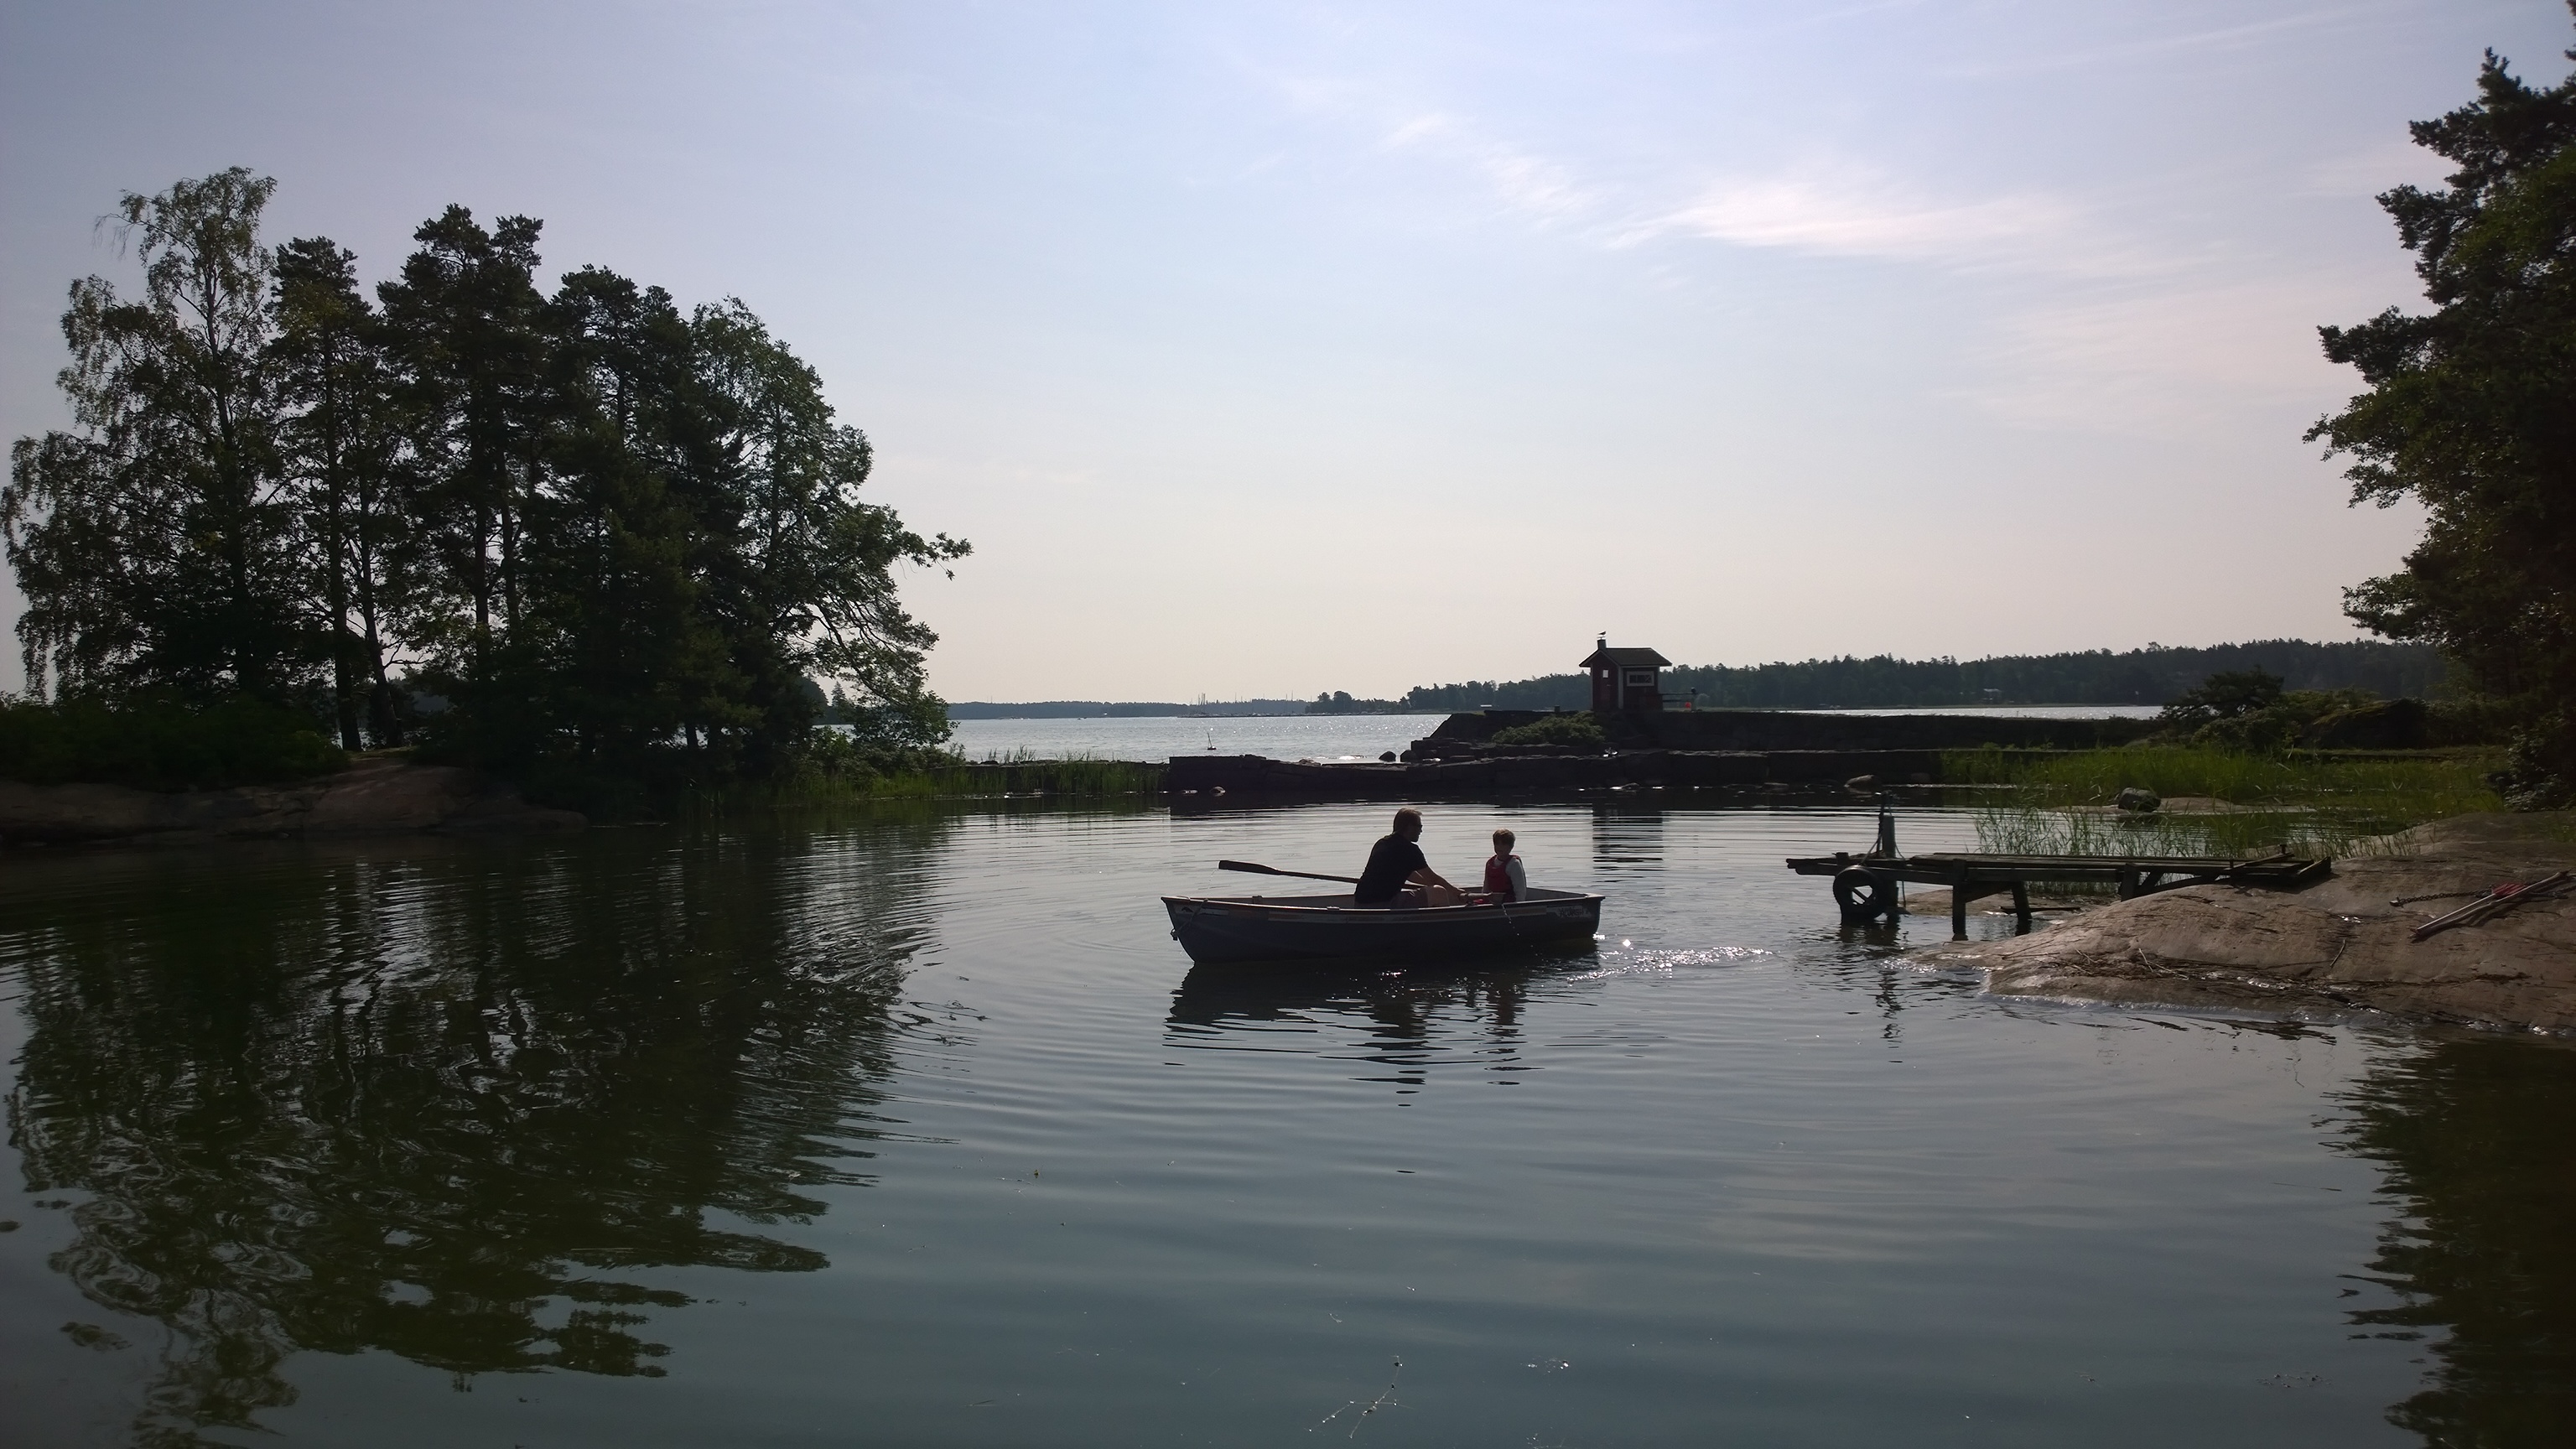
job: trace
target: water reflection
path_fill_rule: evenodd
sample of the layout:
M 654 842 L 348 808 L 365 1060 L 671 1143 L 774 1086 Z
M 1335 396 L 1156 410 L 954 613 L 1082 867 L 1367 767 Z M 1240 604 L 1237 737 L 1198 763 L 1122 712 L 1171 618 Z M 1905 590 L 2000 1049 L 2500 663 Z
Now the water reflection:
M 1663 864 L 1665 814 L 1657 794 L 1632 788 L 1599 798 L 1591 807 L 1592 855 L 1597 867 L 1614 876 L 1625 871 L 1651 874 Z
M 1531 991 L 1590 955 L 1589 943 L 1555 953 L 1563 965 L 1520 965 L 1496 969 L 1341 971 L 1312 968 L 1192 968 L 1172 1000 L 1168 1039 L 1177 1046 L 1227 1050 L 1291 1050 L 1363 1064 L 1358 1080 L 1391 1084 L 1399 1097 L 1414 1095 L 1444 1066 L 1492 1074 L 1506 1085 L 1515 1075 L 1539 1070 L 1525 1052 L 1521 1018 Z M 1280 1046 L 1267 1039 L 1285 1034 L 1309 1040 Z
M 2390 1409 L 2389 1420 L 2439 1446 L 2554 1446 L 2566 1443 L 2576 1419 L 2576 1189 L 2576 1151 L 2570 1151 L 2569 1123 L 2576 1120 L 2576 1050 L 2491 1041 L 2437 1042 L 2370 1077 L 2354 1095 L 2350 1149 L 2386 1164 L 2388 1190 L 2399 1197 L 2402 1214 L 2384 1231 L 2371 1274 L 2401 1297 L 2399 1305 L 2353 1313 L 2360 1333 L 2425 1340 L 2431 1386 Z
M 11 904 L 5 922 L 31 1031 L 8 1108 L 32 1192 L 87 1191 L 72 1209 L 78 1239 L 51 1263 L 101 1305 L 159 1319 L 175 1332 L 138 1428 L 143 1441 L 190 1442 L 196 1426 L 238 1426 L 297 1395 L 280 1368 L 292 1351 L 383 1349 L 461 1375 L 548 1367 L 611 1375 L 660 1375 L 647 1312 L 689 1302 L 648 1270 L 686 1265 L 770 1272 L 821 1268 L 822 1256 L 764 1229 L 819 1214 L 814 1185 L 862 1182 L 905 960 L 921 937 L 913 868 L 939 827 L 925 821 L 847 850 L 823 852 L 798 835 L 601 838 L 547 851 L 291 861 L 248 873 L 175 862 L 134 868 L 109 909 L 93 894 Z

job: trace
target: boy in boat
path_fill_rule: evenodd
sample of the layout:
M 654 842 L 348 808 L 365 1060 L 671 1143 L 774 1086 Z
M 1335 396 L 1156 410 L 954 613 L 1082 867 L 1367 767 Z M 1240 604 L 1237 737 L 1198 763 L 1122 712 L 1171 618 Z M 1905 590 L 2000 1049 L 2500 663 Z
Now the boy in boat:
M 1440 907 L 1464 904 L 1466 894 L 1431 870 L 1417 842 L 1424 824 L 1420 812 L 1408 806 L 1396 812 L 1392 833 L 1376 842 L 1353 894 L 1354 905 L 1400 908 Z
M 1497 901 L 1512 902 L 1524 899 L 1528 890 L 1523 862 L 1512 852 L 1517 838 L 1510 829 L 1498 829 L 1493 833 L 1494 855 L 1485 863 L 1483 891 Z

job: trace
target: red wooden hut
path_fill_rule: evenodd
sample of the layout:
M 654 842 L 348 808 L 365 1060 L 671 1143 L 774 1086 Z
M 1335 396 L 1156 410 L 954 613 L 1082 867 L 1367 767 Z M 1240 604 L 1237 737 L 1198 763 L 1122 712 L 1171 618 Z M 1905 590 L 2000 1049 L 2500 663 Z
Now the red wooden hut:
M 1597 641 L 1595 650 L 1580 665 L 1590 673 L 1592 710 L 1597 713 L 1661 712 L 1663 705 L 1659 671 L 1672 663 L 1650 647 L 1608 647 L 1605 634 Z

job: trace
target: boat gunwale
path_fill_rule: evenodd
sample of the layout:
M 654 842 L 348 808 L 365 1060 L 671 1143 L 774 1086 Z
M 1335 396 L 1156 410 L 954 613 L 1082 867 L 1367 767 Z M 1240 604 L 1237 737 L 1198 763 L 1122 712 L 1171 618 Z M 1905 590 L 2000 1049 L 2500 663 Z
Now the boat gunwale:
M 1534 890 L 1532 897 L 1510 902 L 1488 902 L 1439 907 L 1415 907 L 1291 904 L 1295 902 L 1336 899 L 1328 896 L 1288 897 L 1230 897 L 1162 896 L 1167 908 L 1175 903 L 1260 912 L 1293 911 L 1325 916 L 1355 916 L 1369 919 L 1462 920 L 1489 910 L 1509 916 L 1517 909 L 1538 906 L 1560 906 L 1607 899 L 1599 893 L 1552 890 L 1539 897 Z

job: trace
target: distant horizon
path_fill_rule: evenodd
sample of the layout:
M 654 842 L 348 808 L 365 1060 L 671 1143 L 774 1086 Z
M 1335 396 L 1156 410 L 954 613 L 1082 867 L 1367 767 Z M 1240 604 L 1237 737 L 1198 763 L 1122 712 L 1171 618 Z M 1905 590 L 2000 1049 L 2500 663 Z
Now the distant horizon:
M 2152 658 L 2159 654 L 2195 655 L 2283 648 L 2311 648 L 2331 653 L 2358 648 L 2365 655 L 2385 650 L 2379 657 L 2419 659 L 2437 654 L 2425 645 L 2375 639 L 2313 640 L 2270 638 L 2197 646 L 2154 643 L 2125 650 L 2102 648 L 2038 654 L 2001 654 L 1962 659 L 1950 654 L 1912 660 L 1891 654 L 1814 656 L 1803 660 L 1773 660 L 1751 665 L 1690 665 L 1677 662 L 1667 673 L 1683 677 L 1721 671 L 1747 674 L 1845 664 L 1883 662 L 1912 667 L 1954 665 L 1962 669 L 2066 660 Z M 1080 717 L 1075 711 L 1143 713 L 1149 711 L 1300 712 L 1316 699 L 1283 695 L 1255 695 L 1219 700 L 1198 692 L 1190 699 L 1094 699 L 1073 697 L 1030 700 L 949 700 L 951 718 L 994 717 L 956 714 L 960 710 L 1044 710 L 1047 715 L 1016 717 Z M 1512 679 L 1416 684 L 1402 694 L 1373 697 L 1351 696 L 1354 703 L 1401 705 L 1411 693 L 1467 689 L 1520 690 L 1545 682 L 1579 677 L 1579 670 L 1560 670 Z M 1997 702 L 1999 707 L 2090 706 L 2114 701 L 2036 698 Z M 1712 704 L 1706 707 L 1867 708 L 1966 708 L 1978 705 L 1878 705 L 1858 700 L 1850 705 L 1774 706 L 1735 706 Z M 1462 702 L 1378 713 L 1447 713 L 1465 707 Z

